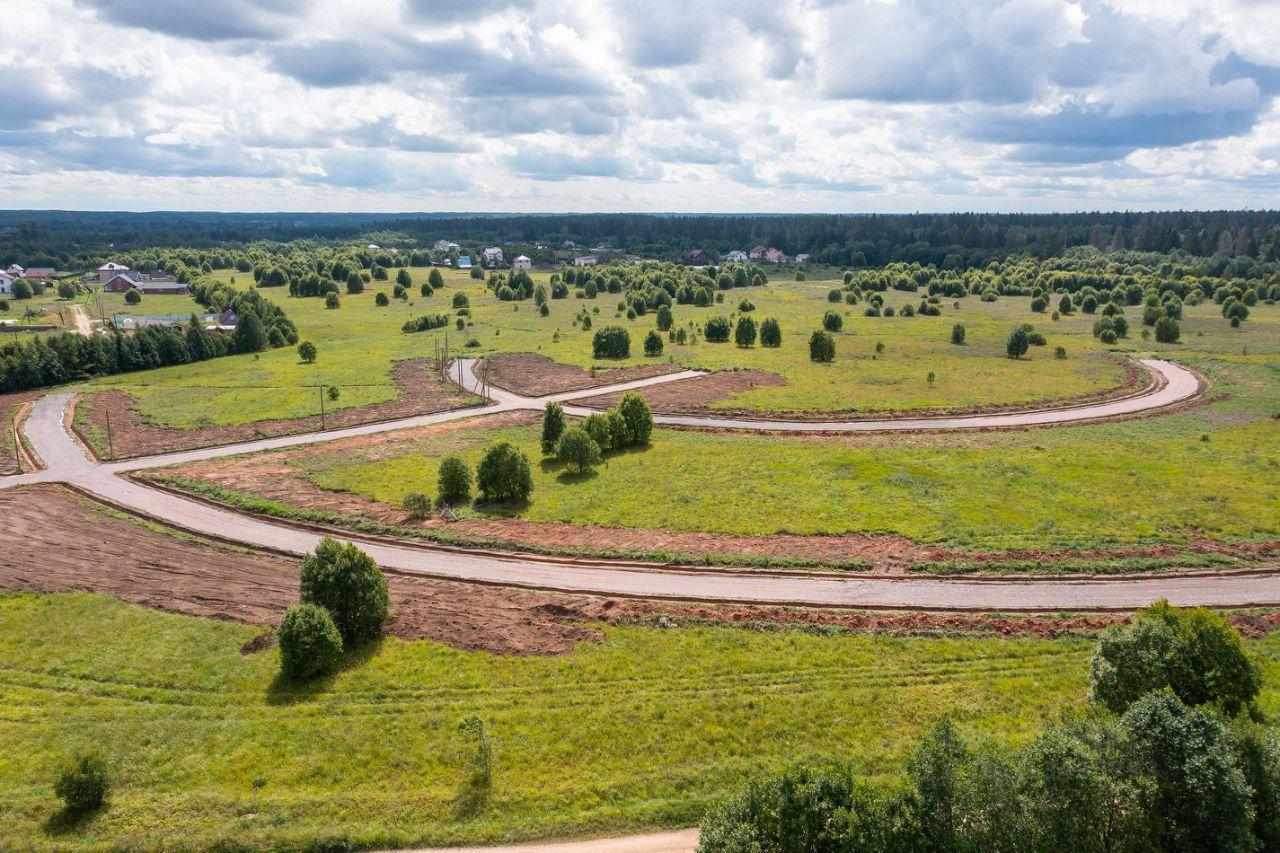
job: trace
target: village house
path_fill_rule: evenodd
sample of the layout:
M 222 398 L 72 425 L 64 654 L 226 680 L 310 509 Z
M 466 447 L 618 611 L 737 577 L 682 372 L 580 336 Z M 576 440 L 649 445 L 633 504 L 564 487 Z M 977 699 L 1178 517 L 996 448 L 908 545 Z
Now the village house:
M 514 260 L 512 264 L 512 269 L 525 270 L 530 270 L 532 267 L 531 259 L 527 256 L 523 255 L 519 255 Z
M 485 266 L 492 268 L 499 266 L 503 263 L 503 250 L 499 247 L 489 247 L 484 249 L 483 253 Z
M 749 257 L 752 260 L 763 260 L 766 256 L 768 249 L 762 245 L 757 245 L 750 250 Z
M 725 262 L 732 263 L 745 263 L 750 259 L 746 252 L 739 250 L 732 250 L 724 256 Z
M 127 266 L 113 262 L 108 262 L 98 268 L 97 273 L 99 282 L 106 283 L 118 274 L 132 272 Z
M 764 259 L 772 263 L 783 263 L 788 260 L 787 255 L 777 248 L 771 248 L 767 250 Z
M 593 255 L 582 255 L 574 258 L 574 266 L 581 267 L 597 265 L 599 261 L 597 257 Z
M 712 262 L 712 258 L 709 253 L 701 249 L 695 249 L 686 253 L 683 257 L 684 263 L 695 266 L 706 266 Z
M 434 250 L 438 252 L 446 252 L 457 250 L 460 248 L 459 244 L 446 240 L 441 239 L 434 242 Z
M 800 264 L 807 264 L 810 258 L 810 255 L 806 253 L 802 253 L 795 256 L 795 263 Z
M 25 277 L 29 279 L 36 279 L 45 280 L 53 278 L 58 271 L 54 268 L 28 268 L 25 272 Z
M 470 269 L 472 266 L 471 256 L 467 255 L 461 255 L 457 261 L 457 267 L 460 269 Z
M 5 273 L 10 279 L 15 279 L 23 277 L 25 271 L 23 267 L 15 263 L 6 268 Z
M 123 293 L 134 287 L 138 279 L 138 274 L 134 271 L 126 269 L 109 276 L 104 280 L 103 289 L 108 292 Z
M 6 272 L 0 273 L 0 295 L 3 295 L 7 296 L 12 294 L 13 283 L 15 279 Z

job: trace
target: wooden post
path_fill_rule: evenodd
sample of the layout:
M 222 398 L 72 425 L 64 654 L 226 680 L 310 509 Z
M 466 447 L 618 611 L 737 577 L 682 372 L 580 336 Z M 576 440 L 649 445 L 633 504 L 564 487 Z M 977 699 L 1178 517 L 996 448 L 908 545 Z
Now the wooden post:
M 319 391 L 320 405 L 321 431 L 326 430 L 325 421 L 325 414 L 324 403 L 325 389 L 322 384 L 317 386 Z
M 109 453 L 109 458 L 114 460 L 114 450 L 110 414 L 109 410 L 106 410 L 106 425 Z

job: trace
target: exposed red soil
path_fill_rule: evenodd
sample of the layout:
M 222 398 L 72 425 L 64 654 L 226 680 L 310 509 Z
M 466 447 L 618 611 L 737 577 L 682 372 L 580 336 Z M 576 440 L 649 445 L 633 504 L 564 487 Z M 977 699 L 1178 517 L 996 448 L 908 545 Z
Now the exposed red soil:
M 771 372 L 755 370 L 725 370 L 699 377 L 669 382 L 637 389 L 634 393 L 640 394 L 655 412 L 662 414 L 725 414 L 723 409 L 711 409 L 709 404 L 731 398 L 735 395 L 762 386 L 782 387 L 788 383 L 780 376 Z M 615 393 L 576 400 L 575 404 L 604 409 L 618 404 L 624 394 Z
M 0 589 L 51 592 L 90 590 L 160 610 L 269 626 L 275 623 L 285 608 L 297 599 L 298 561 L 274 555 L 233 550 L 167 534 L 114 515 L 60 487 L 42 484 L 0 493 L 0 508 L 11 522 L 0 533 Z M 467 650 L 513 655 L 562 654 L 584 641 L 593 642 L 602 636 L 596 624 L 643 624 L 664 627 L 697 624 L 728 624 L 764 629 L 809 629 L 921 635 L 1090 635 L 1112 623 L 1128 619 L 1122 615 L 1017 615 L 958 613 L 889 613 L 766 606 L 683 604 L 499 588 L 390 573 L 387 577 L 393 604 L 389 634 L 405 639 L 429 639 Z M 1231 613 L 1229 619 L 1247 636 L 1261 636 L 1280 627 L 1280 611 Z M 244 647 L 247 653 L 270 647 L 272 635 L 265 633 Z
M 1181 544 L 1166 544 L 1108 549 L 1080 549 L 1060 551 L 1046 551 L 1031 549 L 1019 549 L 990 552 L 956 551 L 938 548 L 928 549 L 925 557 L 932 560 L 962 560 L 970 562 L 987 562 L 1032 560 L 1042 562 L 1050 562 L 1067 559 L 1115 559 L 1175 557 L 1190 554 L 1215 554 L 1247 559 L 1260 559 L 1280 554 L 1280 539 L 1254 542 L 1220 542 L 1199 537 L 1196 530 L 1186 530 L 1188 541 Z
M 684 369 L 680 364 L 657 363 L 605 370 L 587 369 L 557 362 L 545 356 L 532 353 L 511 353 L 490 356 L 484 361 L 488 368 L 488 378 L 491 384 L 521 395 L 535 397 L 582 390 L 678 372 Z
M 169 427 L 148 422 L 136 409 L 133 396 L 124 391 L 109 390 L 88 395 L 78 401 L 76 423 L 88 424 L 88 429 L 76 428 L 87 445 L 89 435 L 105 435 L 109 412 L 114 458 L 123 459 L 319 430 L 322 426 L 319 414 L 302 418 L 266 420 L 231 426 L 216 426 L 188 429 Z M 396 361 L 393 371 L 393 378 L 398 392 L 396 398 L 383 403 L 326 412 L 324 424 L 328 428 L 339 428 L 449 410 L 479 402 L 477 398 L 440 379 L 428 358 Z M 107 447 L 92 445 L 99 455 L 106 455 Z
M 265 625 L 276 624 L 283 610 L 298 599 L 299 561 L 269 554 L 241 552 L 170 535 L 118 517 L 59 487 L 42 485 L 0 492 L 0 509 L 8 522 L 0 530 L 0 589 L 52 591 L 88 590 L 105 593 L 127 601 L 172 612 Z M 553 595 L 393 574 L 387 576 L 392 600 L 391 635 L 406 639 L 432 639 L 458 648 L 506 654 L 555 654 L 567 652 L 578 642 L 599 639 L 599 630 L 579 624 L 605 617 L 614 605 L 603 599 L 584 596 Z M 565 614 L 546 606 L 555 603 Z
M 781 420 L 816 421 L 858 419 L 883 419 L 990 414 L 1003 412 L 1062 407 L 1103 401 L 1133 393 L 1144 388 L 1152 376 L 1140 365 L 1123 359 L 1110 359 L 1125 366 L 1125 379 L 1117 385 L 1075 395 L 1009 403 L 906 409 L 851 408 L 839 410 L 771 410 L 743 407 L 712 407 L 712 403 L 730 399 L 736 394 L 763 386 L 786 386 L 786 380 L 772 372 L 749 370 L 720 371 L 705 376 L 637 389 L 655 411 L 661 414 L 764 418 Z M 622 394 L 609 394 L 573 401 L 578 404 L 596 408 L 607 408 L 617 404 Z
M 23 406 L 39 398 L 40 392 L 29 391 L 4 395 L 0 395 L 0 429 L 7 431 L 4 440 L 0 445 L 0 475 L 8 475 L 21 473 L 25 470 L 31 470 L 32 466 L 24 462 L 20 462 L 17 451 L 21 448 L 15 447 L 17 439 L 13 434 L 15 417 L 21 412 Z

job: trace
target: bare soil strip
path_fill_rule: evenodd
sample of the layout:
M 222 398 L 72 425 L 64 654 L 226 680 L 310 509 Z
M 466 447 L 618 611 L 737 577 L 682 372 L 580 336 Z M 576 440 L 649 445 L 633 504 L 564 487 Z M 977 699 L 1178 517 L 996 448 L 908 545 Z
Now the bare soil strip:
M 124 391 L 108 390 L 87 395 L 77 402 L 75 419 L 77 434 L 101 459 L 107 456 L 105 436 L 109 417 L 115 459 L 127 459 L 227 444 L 274 436 L 311 432 L 322 428 L 319 414 L 302 418 L 267 420 L 231 426 L 214 426 L 191 429 L 169 427 L 149 422 L 136 410 L 133 396 Z M 395 399 L 382 403 L 327 412 L 323 421 L 327 430 L 453 410 L 480 402 L 477 398 L 440 379 L 429 358 L 397 361 L 392 373 L 398 393 Z
M 682 365 L 671 363 L 658 363 L 606 370 L 584 369 L 578 366 L 559 363 L 545 356 L 532 353 L 513 353 L 489 356 L 485 360 L 490 384 L 527 397 L 535 397 L 583 390 L 683 371 Z

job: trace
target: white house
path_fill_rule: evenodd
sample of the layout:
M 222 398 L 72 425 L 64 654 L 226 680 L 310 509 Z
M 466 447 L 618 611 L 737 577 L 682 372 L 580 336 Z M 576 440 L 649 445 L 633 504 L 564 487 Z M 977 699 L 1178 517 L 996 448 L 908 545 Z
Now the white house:
M 13 286 L 14 278 L 6 272 L 0 273 L 0 295 L 11 295 Z
M 523 254 L 515 258 L 512 265 L 513 269 L 527 270 L 531 270 L 531 259 Z
M 584 267 L 598 264 L 598 258 L 593 255 L 582 255 L 574 258 L 574 265 L 578 267 Z
M 24 274 L 24 268 L 15 263 L 9 266 L 5 271 L 5 274 L 11 279 L 21 278 Z
M 459 244 L 446 240 L 441 239 L 436 241 L 434 245 L 434 249 L 439 252 L 447 252 L 458 249 L 460 248 Z
M 724 261 L 731 263 L 746 263 L 749 259 L 748 255 L 746 252 L 739 250 L 732 250 L 724 256 Z
M 502 264 L 503 260 L 503 252 L 501 248 L 497 247 L 487 247 L 483 251 L 485 265 L 492 268 Z

